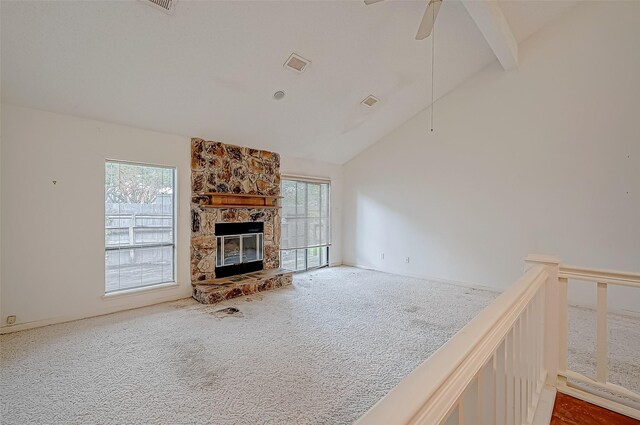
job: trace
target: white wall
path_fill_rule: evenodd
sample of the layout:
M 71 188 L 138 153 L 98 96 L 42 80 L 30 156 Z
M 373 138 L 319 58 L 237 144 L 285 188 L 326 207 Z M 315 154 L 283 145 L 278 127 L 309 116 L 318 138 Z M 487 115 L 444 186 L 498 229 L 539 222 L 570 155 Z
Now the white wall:
M 505 288 L 522 273 L 524 256 L 529 253 L 556 254 L 569 264 L 640 272 L 640 40 L 640 2 L 586 2 L 520 45 L 521 63 L 519 69 L 505 74 L 496 62 L 435 104 L 435 134 L 428 133 L 428 111 L 423 111 L 345 165 L 343 258 L 346 263 L 392 272 Z M 640 291 L 611 291 L 610 300 L 613 308 L 640 311 Z M 596 289 L 572 294 L 574 302 L 589 304 Z
M 3 149 L 1 173 L 2 216 L 2 324 L 4 328 L 7 315 L 16 315 L 20 327 L 97 315 L 190 295 L 189 268 L 189 234 L 190 146 L 187 138 L 7 105 L 2 106 L 2 129 Z M 177 166 L 178 202 L 177 233 L 177 287 L 104 300 L 104 165 L 105 159 L 114 159 Z
M 289 157 L 285 155 L 281 155 L 281 173 L 291 175 L 327 178 L 331 180 L 330 198 L 331 222 L 331 246 L 329 251 L 330 263 L 333 266 L 342 264 L 342 213 L 341 209 L 343 185 L 343 171 L 342 166 L 312 160 Z
M 0 271 L 2 324 L 3 332 L 117 311 L 190 296 L 189 265 L 190 218 L 189 209 L 190 183 L 190 138 L 139 129 L 9 105 L 2 105 L 1 202 L 2 236 L 1 243 L 2 267 Z M 177 239 L 177 287 L 106 299 L 102 297 L 104 292 L 104 159 L 112 159 L 177 166 L 178 198 Z M 282 171 L 297 174 L 328 176 L 334 180 L 333 212 L 340 211 L 341 169 L 336 166 L 284 157 Z M 334 234 L 333 262 L 341 263 L 339 229 L 339 219 Z M 17 326 L 6 327 L 7 315 L 17 315 Z

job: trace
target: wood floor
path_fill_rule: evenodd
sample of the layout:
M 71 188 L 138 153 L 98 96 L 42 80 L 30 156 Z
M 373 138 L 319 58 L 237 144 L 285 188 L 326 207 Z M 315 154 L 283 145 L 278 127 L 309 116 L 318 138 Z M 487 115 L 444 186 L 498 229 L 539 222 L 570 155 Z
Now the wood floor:
M 552 418 L 550 425 L 640 425 L 640 421 L 630 418 L 563 394 L 558 392 L 555 401 Z

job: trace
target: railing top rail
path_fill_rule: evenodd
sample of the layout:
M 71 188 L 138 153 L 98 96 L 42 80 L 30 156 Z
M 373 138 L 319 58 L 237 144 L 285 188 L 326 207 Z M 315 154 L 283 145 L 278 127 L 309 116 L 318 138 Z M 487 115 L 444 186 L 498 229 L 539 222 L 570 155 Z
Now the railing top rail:
M 574 279 L 584 281 L 604 283 L 615 285 L 640 288 L 640 273 L 632 273 L 588 268 L 566 265 L 560 265 L 559 278 Z
M 548 273 L 543 266 L 533 266 L 516 283 L 499 296 L 447 342 L 406 377 L 390 392 L 357 421 L 355 425 L 390 425 L 414 423 L 418 422 L 436 424 L 446 417 L 458 398 L 464 391 L 472 378 L 493 354 L 521 313 L 548 277 Z

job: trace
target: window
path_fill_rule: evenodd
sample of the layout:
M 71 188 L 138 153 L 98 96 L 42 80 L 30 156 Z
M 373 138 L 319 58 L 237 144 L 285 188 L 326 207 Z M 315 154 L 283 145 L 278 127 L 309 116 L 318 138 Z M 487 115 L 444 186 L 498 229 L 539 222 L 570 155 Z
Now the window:
M 300 271 L 329 265 L 330 227 L 329 199 L 330 187 L 329 181 L 309 181 L 289 179 L 284 178 L 282 182 L 282 219 L 281 242 L 281 267 L 292 270 Z
M 107 161 L 105 168 L 105 293 L 175 281 L 175 168 Z

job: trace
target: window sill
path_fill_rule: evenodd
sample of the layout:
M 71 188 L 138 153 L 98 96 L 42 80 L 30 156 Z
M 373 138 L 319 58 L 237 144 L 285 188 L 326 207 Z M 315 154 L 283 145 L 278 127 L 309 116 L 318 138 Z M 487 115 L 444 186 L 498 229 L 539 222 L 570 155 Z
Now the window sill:
M 110 292 L 105 294 L 100 297 L 104 300 L 108 300 L 122 297 L 132 295 L 139 295 L 137 294 L 152 292 L 169 289 L 178 287 L 180 285 L 176 282 L 169 282 L 165 283 L 137 288 L 127 289 L 116 291 Z

